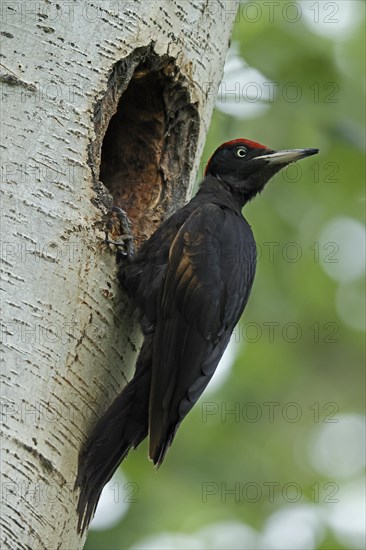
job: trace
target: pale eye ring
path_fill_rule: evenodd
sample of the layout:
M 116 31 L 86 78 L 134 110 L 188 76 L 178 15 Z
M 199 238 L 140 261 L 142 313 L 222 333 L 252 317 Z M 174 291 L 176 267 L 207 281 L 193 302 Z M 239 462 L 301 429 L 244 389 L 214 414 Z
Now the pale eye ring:
M 240 147 L 242 148 L 237 149 L 236 153 L 238 157 L 242 158 L 246 156 L 247 151 L 244 147 Z

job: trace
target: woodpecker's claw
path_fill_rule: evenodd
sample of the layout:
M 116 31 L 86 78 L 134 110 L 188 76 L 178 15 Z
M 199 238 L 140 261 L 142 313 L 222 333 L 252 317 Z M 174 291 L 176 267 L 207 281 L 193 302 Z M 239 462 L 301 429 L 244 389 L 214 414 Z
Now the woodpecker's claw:
M 135 254 L 134 239 L 131 229 L 132 225 L 125 211 L 118 207 L 112 207 L 111 211 L 109 212 L 106 227 L 106 238 L 104 242 L 108 244 L 112 244 L 118 247 L 117 253 L 120 259 L 123 258 L 128 260 Z M 109 235 L 111 235 L 113 239 L 108 239 Z

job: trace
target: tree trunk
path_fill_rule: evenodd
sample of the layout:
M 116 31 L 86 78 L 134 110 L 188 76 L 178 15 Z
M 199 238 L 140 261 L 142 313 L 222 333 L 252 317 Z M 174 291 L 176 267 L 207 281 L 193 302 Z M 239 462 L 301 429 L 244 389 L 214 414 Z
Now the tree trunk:
M 234 3 L 166 0 L 144 2 L 128 1 L 53 2 L 47 1 L 2 3 L 2 56 L 0 70 L 2 93 L 3 144 L 2 247 L 3 281 L 3 348 L 6 354 L 2 372 L 2 549 L 78 549 L 84 544 L 76 533 L 76 497 L 73 491 L 79 450 L 100 414 L 105 410 L 131 376 L 141 337 L 126 299 L 116 284 L 114 249 L 104 243 L 107 209 L 113 204 L 124 207 L 132 221 L 137 246 L 152 233 L 165 216 L 184 203 L 193 183 L 221 75 L 235 13 Z

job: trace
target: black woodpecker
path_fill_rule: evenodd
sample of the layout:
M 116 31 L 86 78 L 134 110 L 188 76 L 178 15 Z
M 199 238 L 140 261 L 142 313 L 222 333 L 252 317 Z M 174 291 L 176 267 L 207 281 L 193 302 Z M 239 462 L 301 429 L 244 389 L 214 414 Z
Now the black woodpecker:
M 299 149 L 276 151 L 256 142 L 245 139 L 237 139 L 225 143 L 216 150 L 207 164 L 205 176 L 195 197 L 163 223 L 141 247 L 138 253 L 126 260 L 120 252 L 117 257 L 119 279 L 139 311 L 144 340 L 137 362 L 134 376 L 98 422 L 81 452 L 76 486 L 80 488 L 78 508 L 79 521 L 78 530 L 83 532 L 93 516 L 102 490 L 131 448 L 136 448 L 149 434 L 149 456 L 156 466 L 160 466 L 181 422 L 196 402 L 209 382 L 228 343 L 232 332 L 244 310 L 252 287 L 256 265 L 256 244 L 250 226 L 242 215 L 242 208 L 259 193 L 273 176 L 290 163 L 318 153 L 318 149 Z

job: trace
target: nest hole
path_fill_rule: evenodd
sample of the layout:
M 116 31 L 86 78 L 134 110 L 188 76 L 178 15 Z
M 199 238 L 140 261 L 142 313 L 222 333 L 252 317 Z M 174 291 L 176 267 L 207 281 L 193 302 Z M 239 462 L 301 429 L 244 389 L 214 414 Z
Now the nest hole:
M 195 155 L 199 127 L 197 106 L 191 102 L 186 79 L 181 74 L 173 59 L 158 56 L 150 49 L 138 49 L 135 53 L 116 64 L 109 80 L 107 92 L 98 105 L 96 116 L 96 139 L 91 149 L 93 166 L 100 166 L 95 176 L 112 197 L 112 203 L 126 211 L 131 221 L 137 247 L 154 232 L 165 216 L 184 203 L 189 182 L 190 171 Z

